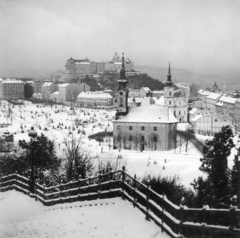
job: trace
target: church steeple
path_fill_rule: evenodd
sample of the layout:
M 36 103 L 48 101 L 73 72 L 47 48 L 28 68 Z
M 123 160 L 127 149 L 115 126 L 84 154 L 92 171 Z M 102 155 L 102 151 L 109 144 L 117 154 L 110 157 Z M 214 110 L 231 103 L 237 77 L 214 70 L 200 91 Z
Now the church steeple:
M 167 77 L 166 86 L 170 87 L 174 84 L 173 83 L 171 79 L 171 72 L 170 63 L 169 61 L 169 66 L 168 73 Z
M 121 66 L 120 75 L 119 79 L 117 80 L 118 84 L 118 92 L 116 95 L 117 116 L 118 115 L 126 115 L 128 112 L 128 89 L 126 85 L 128 82 L 127 78 L 126 80 L 125 70 L 125 66 L 124 53 L 122 55 L 122 62 Z
M 124 53 L 122 53 L 122 63 L 120 73 L 120 78 L 121 80 L 125 80 L 126 79 L 125 72 L 125 64 Z

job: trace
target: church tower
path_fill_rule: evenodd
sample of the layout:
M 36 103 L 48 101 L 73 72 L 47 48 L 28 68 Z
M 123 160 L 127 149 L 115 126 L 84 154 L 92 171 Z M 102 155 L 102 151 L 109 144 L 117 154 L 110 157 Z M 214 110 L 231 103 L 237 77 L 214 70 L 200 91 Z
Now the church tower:
M 165 83 L 166 86 L 164 88 L 164 98 L 165 100 L 164 105 L 170 108 L 173 107 L 174 107 L 174 90 L 173 83 L 171 79 L 171 73 L 170 64 L 169 62 L 169 67 L 168 71 L 167 80 Z
M 120 78 L 117 80 L 118 84 L 118 89 L 116 95 L 117 111 L 117 115 L 126 115 L 128 112 L 128 89 L 126 86 L 126 85 L 128 81 L 126 78 L 125 73 L 125 65 L 124 54 L 123 52 L 122 59 L 122 63 L 120 73 Z

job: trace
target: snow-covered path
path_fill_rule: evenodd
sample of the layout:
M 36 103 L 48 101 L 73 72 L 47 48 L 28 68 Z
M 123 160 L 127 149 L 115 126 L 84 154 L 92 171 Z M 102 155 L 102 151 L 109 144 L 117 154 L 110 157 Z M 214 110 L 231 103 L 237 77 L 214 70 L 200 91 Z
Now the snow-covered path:
M 86 238 L 93 237 L 102 238 L 100 237 L 109 238 L 117 237 L 132 238 L 170 238 L 165 233 L 161 233 L 161 229 L 152 222 L 146 221 L 144 214 L 140 212 L 137 208 L 133 208 L 132 204 L 119 198 L 61 204 L 49 207 L 45 207 L 39 202 L 19 192 L 14 190 L 0 193 L 0 238 L 7 238 L 11 237 L 18 238 L 28 238 L 32 237 L 45 238 L 77 237 Z

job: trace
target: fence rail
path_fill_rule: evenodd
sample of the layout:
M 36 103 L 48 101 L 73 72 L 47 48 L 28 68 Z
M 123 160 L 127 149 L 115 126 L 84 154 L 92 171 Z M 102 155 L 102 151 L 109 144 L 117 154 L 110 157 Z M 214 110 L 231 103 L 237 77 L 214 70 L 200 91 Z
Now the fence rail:
M 197 208 L 189 208 L 180 204 L 179 206 L 169 201 L 165 195 L 158 194 L 147 185 L 143 184 L 136 179 L 136 175 L 133 177 L 127 174 L 123 166 L 123 170 L 116 171 L 101 175 L 67 183 L 61 183 L 56 186 L 48 187 L 36 183 L 34 187 L 34 194 L 30 194 L 30 179 L 18 174 L 13 174 L 6 176 L 0 177 L 0 191 L 2 192 L 13 189 L 28 194 L 41 202 L 46 206 L 50 206 L 61 203 L 90 200 L 118 197 L 121 197 L 133 203 L 133 206 L 138 208 L 144 213 L 147 220 L 153 220 L 165 232 L 172 238 L 189 237 L 204 237 L 213 238 L 217 237 L 236 238 L 240 238 L 240 210 L 233 206 L 228 209 L 214 209 L 206 207 L 201 209 Z

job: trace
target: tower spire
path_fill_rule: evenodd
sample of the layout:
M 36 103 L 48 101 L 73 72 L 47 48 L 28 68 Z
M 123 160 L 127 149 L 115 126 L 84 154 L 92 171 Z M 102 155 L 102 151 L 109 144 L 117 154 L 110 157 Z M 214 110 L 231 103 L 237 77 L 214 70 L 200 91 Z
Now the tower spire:
M 169 63 L 168 75 L 171 75 L 170 62 Z
M 120 79 L 123 79 L 121 80 L 126 79 L 125 72 L 125 64 L 124 53 L 122 53 L 122 63 L 120 73 Z
M 168 73 L 167 77 L 166 86 L 170 87 L 174 84 L 173 83 L 171 79 L 171 72 L 170 63 L 169 61 L 169 66 Z

